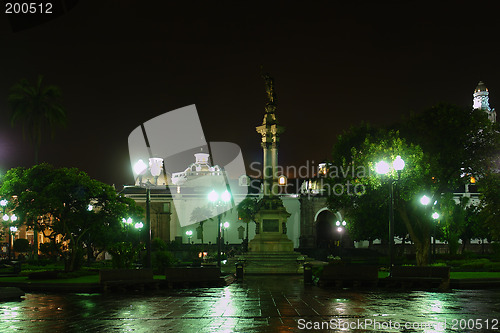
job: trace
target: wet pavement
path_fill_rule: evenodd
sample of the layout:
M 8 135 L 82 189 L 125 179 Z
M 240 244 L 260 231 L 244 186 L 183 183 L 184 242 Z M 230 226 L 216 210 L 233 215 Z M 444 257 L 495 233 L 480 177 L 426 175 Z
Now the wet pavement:
M 302 277 L 282 276 L 267 277 L 246 277 L 244 282 L 232 284 L 226 287 L 151 291 L 147 293 L 109 294 L 52 294 L 30 293 L 19 301 L 0 303 L 0 332 L 224 332 L 452 332 L 500 332 L 500 290 L 458 290 L 449 292 L 368 290 L 346 290 L 324 289 L 313 286 L 304 286 Z

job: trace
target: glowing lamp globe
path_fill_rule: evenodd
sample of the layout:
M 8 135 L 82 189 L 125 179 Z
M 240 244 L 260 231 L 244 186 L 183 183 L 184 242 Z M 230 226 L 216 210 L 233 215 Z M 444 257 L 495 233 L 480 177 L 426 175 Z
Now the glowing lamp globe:
M 161 158 L 150 158 L 149 160 L 149 164 L 151 172 L 151 173 L 154 177 L 158 177 L 161 173 L 163 163 L 163 159 Z
M 388 163 L 384 161 L 381 161 L 375 164 L 375 169 L 378 174 L 387 174 L 389 171 L 390 167 Z
M 231 197 L 231 193 L 230 195 L 229 191 L 225 190 L 221 195 L 221 197 L 222 201 L 226 202 L 230 201 Z
M 230 225 L 229 222 L 224 222 L 223 226 L 225 227 L 223 228 L 227 228 L 225 229 L 229 228 Z
M 393 167 L 396 171 L 400 171 L 404 169 L 405 163 L 403 159 L 402 159 L 400 155 L 398 155 L 394 161 L 393 163 Z
M 427 205 L 430 203 L 430 198 L 425 195 L 424 194 L 420 200 L 420 202 L 421 204 L 426 206 Z
M 215 190 L 212 190 L 208 195 L 208 200 L 212 202 L 216 202 L 217 201 L 219 197 L 217 193 L 216 194 Z
M 436 212 L 435 211 L 432 215 L 433 220 L 434 219 L 438 219 L 440 215 Z
M 136 163 L 133 168 L 134 173 L 137 175 L 142 175 L 146 172 L 147 168 L 147 166 L 142 159 L 139 159 Z

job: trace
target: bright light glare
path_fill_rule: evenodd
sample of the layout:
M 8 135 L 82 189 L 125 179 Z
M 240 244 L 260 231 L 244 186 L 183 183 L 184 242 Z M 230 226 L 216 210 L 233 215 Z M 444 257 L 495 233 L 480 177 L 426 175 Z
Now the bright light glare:
M 375 169 L 378 174 L 386 174 L 388 173 L 390 168 L 388 163 L 384 161 L 381 161 L 377 163 L 376 162 Z
M 11 228 L 10 226 L 10 231 L 13 232 L 17 232 L 18 228 L 14 226 L 12 226 Z
M 0 206 L 5 207 L 7 205 L 8 201 L 5 199 L 4 199 L 0 201 Z
M 190 236 L 194 233 L 190 230 L 188 230 L 187 232 L 186 230 L 186 235 L 189 236 Z
M 3 214 L 3 219 L 6 223 L 9 219 L 9 216 L 6 214 L 4 216 Z
M 90 203 L 87 208 L 88 211 L 92 211 L 93 209 L 93 207 Z
M 342 226 L 346 226 L 346 222 L 345 219 L 342 223 Z
M 432 215 L 433 220 L 434 219 L 438 219 L 440 215 L 436 212 L 435 211 Z
M 336 226 L 340 226 L 340 221 L 336 221 Z
M 224 222 L 223 226 L 225 227 L 223 228 L 227 228 L 225 229 L 229 228 L 230 225 L 229 222 Z
M 219 196 L 218 195 L 215 191 L 216 190 L 212 190 L 208 195 L 208 197 L 209 201 L 214 202 L 216 202 L 217 201 Z
M 143 227 L 143 223 L 141 222 L 137 223 L 135 225 L 136 230 L 137 229 L 142 229 Z
M 338 227 L 337 230 L 339 233 L 342 232 L 342 228 L 340 227 Z
M 18 218 L 15 214 L 11 216 L 11 221 L 15 222 L 15 220 L 16 222 Z
M 400 155 L 398 155 L 394 161 L 393 163 L 393 167 L 396 171 L 400 171 L 404 169 L 405 163 L 403 159 L 402 159 Z
M 425 195 L 424 194 L 420 200 L 420 203 L 423 205 L 428 205 L 430 202 L 430 198 Z

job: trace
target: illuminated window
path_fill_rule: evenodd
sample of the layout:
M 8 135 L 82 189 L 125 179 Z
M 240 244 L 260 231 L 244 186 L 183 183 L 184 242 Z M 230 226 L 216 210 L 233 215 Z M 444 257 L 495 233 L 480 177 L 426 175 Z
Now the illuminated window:
M 283 175 L 279 177 L 278 180 L 278 184 L 281 186 L 283 186 L 287 184 L 287 178 Z

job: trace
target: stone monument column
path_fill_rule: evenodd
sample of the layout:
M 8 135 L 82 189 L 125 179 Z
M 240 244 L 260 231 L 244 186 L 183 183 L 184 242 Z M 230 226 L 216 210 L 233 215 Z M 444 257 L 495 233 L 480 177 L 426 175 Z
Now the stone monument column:
M 290 215 L 285 208 L 279 195 L 278 172 L 278 158 L 279 138 L 280 134 L 284 132 L 284 128 L 278 124 L 275 112 L 276 110 L 276 98 L 274 93 L 273 80 L 267 73 L 263 77 L 265 81 L 266 89 L 268 100 L 265 108 L 266 112 L 261 126 L 257 126 L 256 130 L 261 136 L 261 145 L 263 149 L 264 161 L 263 169 L 264 195 L 259 204 L 259 208 L 256 214 L 255 218 L 258 228 L 256 235 L 249 243 L 249 249 L 250 253 L 255 253 L 266 254 L 268 259 L 272 257 L 272 254 L 289 254 L 292 261 L 296 261 L 297 253 L 293 252 L 294 248 L 293 243 L 286 235 L 286 226 L 287 220 Z M 294 267 L 290 268 L 294 272 L 296 271 L 295 262 L 292 262 Z

